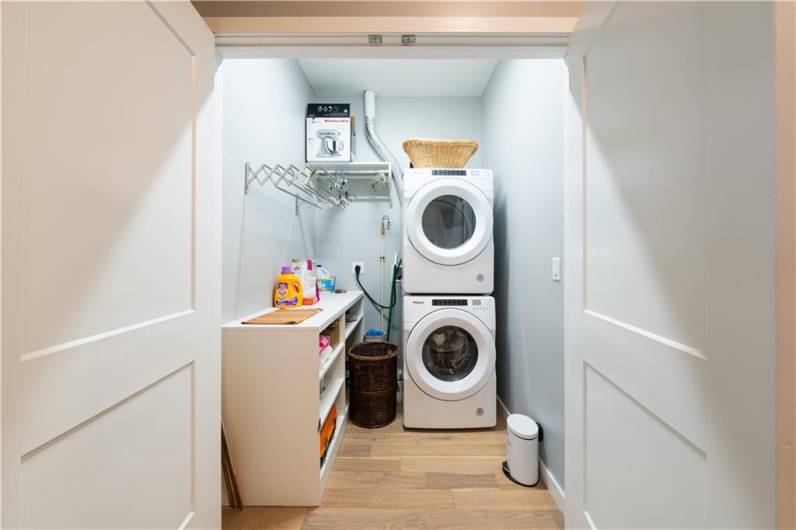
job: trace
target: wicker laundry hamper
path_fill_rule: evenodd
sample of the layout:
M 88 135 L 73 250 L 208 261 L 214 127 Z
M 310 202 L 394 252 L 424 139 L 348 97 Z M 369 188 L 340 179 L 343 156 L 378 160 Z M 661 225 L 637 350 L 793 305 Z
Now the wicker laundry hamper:
M 355 344 L 347 354 L 350 377 L 350 394 L 349 417 L 354 424 L 366 428 L 377 428 L 390 424 L 396 416 L 397 372 L 398 345 L 386 342 L 369 342 Z
M 473 140 L 445 140 L 423 139 L 406 139 L 402 145 L 414 168 L 463 168 L 478 148 L 479 144 Z

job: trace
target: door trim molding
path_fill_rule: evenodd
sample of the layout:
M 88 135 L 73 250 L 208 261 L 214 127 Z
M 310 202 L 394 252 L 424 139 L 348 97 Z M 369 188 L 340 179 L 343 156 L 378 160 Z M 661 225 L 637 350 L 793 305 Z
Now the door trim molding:
M 571 279 L 564 284 L 564 349 L 565 419 L 565 483 L 568 490 L 563 506 L 567 527 L 582 528 L 593 527 L 588 514 L 583 511 L 585 490 L 578 477 L 578 470 L 582 469 L 585 459 L 583 448 L 585 432 L 583 427 L 585 418 L 582 385 L 585 377 L 584 356 L 574 343 L 578 333 L 575 321 L 584 318 L 587 307 L 585 292 L 585 232 L 586 134 L 586 56 L 596 36 L 618 6 L 618 2 L 594 2 L 582 13 L 574 31 L 578 36 L 569 46 L 565 56 L 568 72 L 568 84 L 565 90 L 563 170 L 564 176 L 564 252 L 566 256 L 564 277 Z
M 380 17 L 376 16 L 331 17 L 318 16 L 298 17 L 208 17 L 204 19 L 211 31 L 219 35 L 263 33 L 327 33 L 332 26 L 335 33 L 358 34 L 390 34 L 438 33 L 451 34 L 474 33 L 537 33 L 541 34 L 560 33 L 569 33 L 577 21 L 576 17 L 435 17 L 401 16 Z
M 336 32 L 327 34 L 300 33 L 284 35 L 275 33 L 217 34 L 215 40 L 217 48 L 224 58 L 319 58 L 433 58 L 561 58 L 565 56 L 569 39 L 566 33 L 552 33 L 543 35 L 521 34 L 456 34 L 433 33 L 415 34 L 416 40 L 413 45 L 402 45 L 400 35 L 384 35 L 382 44 L 370 45 L 366 34 L 354 35 Z
M 775 41 L 774 48 L 777 171 L 777 272 L 778 360 L 777 425 L 778 429 L 778 481 L 777 522 L 780 529 L 796 528 L 796 407 L 796 157 L 793 153 L 796 149 L 796 106 L 794 99 L 796 82 L 796 4 L 789 2 L 775 2 L 774 7 Z
M 195 313 L 195 309 L 188 309 L 160 317 L 98 333 L 90 336 L 81 338 L 30 352 L 22 354 L 20 358 L 20 362 L 26 362 L 52 354 L 64 351 L 127 333 L 181 318 Z
M 621 320 L 611 317 L 588 308 L 583 310 L 584 314 L 645 338 L 702 360 L 707 360 L 707 357 L 698 349 L 671 339 Z

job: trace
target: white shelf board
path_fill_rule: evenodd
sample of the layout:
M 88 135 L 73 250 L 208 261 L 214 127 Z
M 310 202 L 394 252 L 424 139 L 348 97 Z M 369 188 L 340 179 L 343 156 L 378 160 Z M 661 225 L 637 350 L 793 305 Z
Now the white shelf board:
M 345 341 L 340 341 L 342 342 L 335 347 L 330 356 L 329 356 L 321 367 L 319 373 L 319 382 L 327 374 L 329 370 L 335 363 L 339 357 L 341 353 L 345 348 Z
M 363 319 L 364 315 L 359 315 L 356 320 L 349 322 L 344 323 L 346 327 L 345 332 L 345 340 L 347 341 L 356 328 L 360 325 Z
M 371 171 L 390 170 L 390 164 L 387 162 L 373 161 L 369 162 L 365 161 L 326 161 L 322 162 L 307 162 L 308 166 L 318 167 L 330 170 L 343 170 L 347 169 L 354 170 L 364 170 Z
M 344 293 L 323 293 L 319 302 L 309 307 L 317 307 L 323 311 L 298 324 L 272 325 L 259 325 L 243 324 L 242 322 L 276 310 L 276 307 L 264 308 L 258 311 L 227 323 L 222 326 L 222 332 L 260 332 L 289 331 L 294 332 L 311 331 L 316 332 L 322 330 L 330 324 L 343 312 L 349 308 L 363 296 L 361 291 L 351 291 Z
M 329 162 L 307 162 L 307 166 L 314 167 L 333 173 L 336 171 L 363 171 L 375 173 L 381 171 L 390 172 L 390 164 L 385 162 L 349 162 L 331 161 Z M 375 175 L 362 175 L 350 174 L 345 176 L 349 180 L 372 180 Z M 319 178 L 324 178 L 322 172 Z
M 327 416 L 342 389 L 343 389 L 345 381 L 345 376 L 341 376 L 332 382 L 326 389 L 321 397 L 319 411 L 319 421 L 322 423 Z
M 319 352 L 319 361 L 323 364 L 328 361 L 328 360 L 332 355 L 334 351 L 331 345 L 327 346 L 323 349 L 323 350 Z
M 391 199 L 386 195 L 384 196 L 360 197 L 353 199 L 352 198 L 352 202 L 357 203 L 390 203 Z

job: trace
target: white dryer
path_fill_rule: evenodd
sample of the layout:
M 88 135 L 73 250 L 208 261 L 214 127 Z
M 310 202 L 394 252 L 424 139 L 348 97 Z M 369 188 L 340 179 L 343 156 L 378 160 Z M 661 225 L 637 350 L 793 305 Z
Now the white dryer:
M 493 176 L 491 170 L 477 169 L 424 169 L 408 169 L 404 181 L 403 245 L 403 289 L 410 294 L 491 294 L 494 287 L 493 202 Z
M 404 300 L 403 422 L 405 427 L 442 429 L 494 427 L 496 423 L 495 322 L 495 305 L 492 296 L 406 296 Z

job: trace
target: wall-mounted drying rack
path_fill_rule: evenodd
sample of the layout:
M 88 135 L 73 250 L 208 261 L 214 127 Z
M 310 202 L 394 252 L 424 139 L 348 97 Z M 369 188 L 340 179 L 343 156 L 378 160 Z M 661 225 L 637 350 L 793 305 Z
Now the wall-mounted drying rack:
M 244 191 L 247 195 L 252 184 L 257 183 L 263 186 L 269 183 L 280 191 L 294 197 L 297 211 L 301 203 L 320 209 L 345 208 L 353 202 L 391 202 L 390 173 L 390 164 L 381 162 L 371 163 L 362 162 L 338 163 L 309 164 L 302 167 L 262 164 L 255 171 L 249 163 L 245 163 L 245 180 Z

